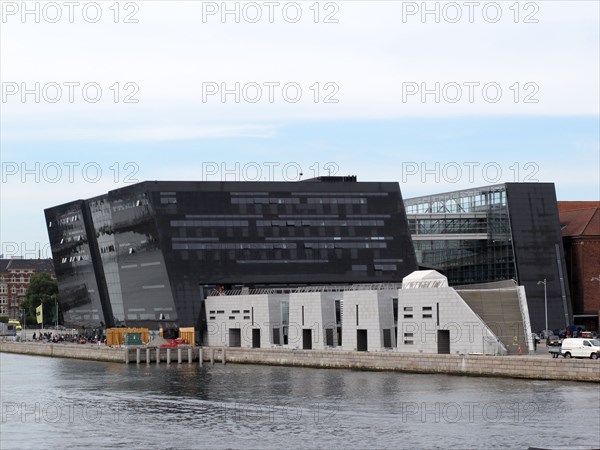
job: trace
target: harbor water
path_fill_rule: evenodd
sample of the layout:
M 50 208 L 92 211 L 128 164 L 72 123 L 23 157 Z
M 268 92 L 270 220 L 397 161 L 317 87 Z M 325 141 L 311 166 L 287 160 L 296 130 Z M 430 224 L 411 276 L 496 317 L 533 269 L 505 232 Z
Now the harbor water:
M 451 448 L 600 448 L 600 389 L 598 383 L 585 383 L 394 373 L 228 364 L 132 365 L 29 356 L 0 353 L 0 401 L 1 405 L 0 448 L 195 448 Z

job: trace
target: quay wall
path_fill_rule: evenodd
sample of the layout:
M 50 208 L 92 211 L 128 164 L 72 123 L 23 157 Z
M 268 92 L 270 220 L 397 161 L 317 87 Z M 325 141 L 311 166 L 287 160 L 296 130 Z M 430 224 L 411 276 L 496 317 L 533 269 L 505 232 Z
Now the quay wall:
M 104 346 L 72 344 L 58 344 L 44 343 L 22 342 L 14 342 L 0 341 L 0 352 L 13 353 L 40 356 L 68 358 L 87 360 L 124 363 L 125 359 L 125 348 L 113 348 Z
M 303 367 L 420 373 L 518 378 L 531 379 L 600 382 L 600 360 L 580 359 L 548 358 L 521 356 L 449 355 L 404 353 L 392 352 L 359 352 L 336 350 L 260 349 L 210 347 L 192 348 L 192 361 L 198 362 L 201 353 L 203 362 L 223 364 L 223 353 L 225 353 L 225 363 L 274 365 Z M 137 348 L 116 348 L 62 344 L 47 344 L 12 342 L 0 342 L 0 351 L 4 352 L 44 356 L 70 358 L 135 364 L 138 360 Z M 170 363 L 177 363 L 181 356 L 182 363 L 189 363 L 189 348 L 183 348 L 179 357 L 178 349 L 170 349 Z M 146 348 L 139 348 L 139 363 L 146 363 Z M 151 349 L 148 363 L 156 363 L 156 349 Z M 160 362 L 167 362 L 167 349 L 160 349 Z
M 362 370 L 391 371 L 418 373 L 430 373 L 460 375 L 501 377 L 535 379 L 600 382 L 600 360 L 528 357 L 524 356 L 451 355 L 402 353 L 394 352 L 358 352 L 334 350 L 261 349 L 226 348 L 226 362 L 326 368 L 340 368 Z M 214 349 L 216 363 L 221 361 L 221 348 L 205 348 L 203 353 L 204 359 L 209 358 L 210 352 Z

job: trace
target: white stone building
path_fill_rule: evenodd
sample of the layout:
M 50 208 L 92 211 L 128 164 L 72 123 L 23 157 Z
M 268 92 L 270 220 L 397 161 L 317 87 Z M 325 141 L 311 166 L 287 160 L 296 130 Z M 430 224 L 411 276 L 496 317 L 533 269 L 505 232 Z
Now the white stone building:
M 466 354 L 470 353 L 506 354 L 507 350 L 497 337 L 481 318 L 474 312 L 454 289 L 448 286 L 447 278 L 435 271 L 417 271 L 404 278 L 402 288 L 398 292 L 398 351 L 412 353 Z
M 397 296 L 397 290 L 354 290 L 343 292 L 343 300 L 344 310 L 342 326 L 342 346 L 344 350 L 367 351 L 380 351 L 387 350 L 392 351 L 396 346 L 396 336 L 393 305 L 393 298 Z
M 471 353 L 506 354 L 506 347 L 483 320 L 477 315 L 454 289 L 448 286 L 447 278 L 434 271 L 419 271 L 404 278 L 402 288 L 397 285 L 373 285 L 331 286 L 291 289 L 286 293 L 265 290 L 256 293 L 226 292 L 218 296 L 208 297 L 205 303 L 208 328 L 205 342 L 210 346 L 272 348 L 280 346 L 301 349 L 340 349 L 352 351 L 393 351 L 415 353 L 466 354 Z
M 254 348 L 269 348 L 283 344 L 282 313 L 282 301 L 287 300 L 287 295 L 275 294 L 260 294 L 254 295 L 245 294 L 241 295 L 223 295 L 208 297 L 205 302 L 207 322 L 206 343 L 210 346 L 220 346 Z

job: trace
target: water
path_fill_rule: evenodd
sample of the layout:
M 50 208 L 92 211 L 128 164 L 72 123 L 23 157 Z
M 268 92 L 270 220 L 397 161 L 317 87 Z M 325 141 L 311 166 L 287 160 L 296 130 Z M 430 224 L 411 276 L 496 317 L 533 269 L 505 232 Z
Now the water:
M 551 448 L 600 448 L 600 390 L 598 384 L 352 371 L 242 365 L 213 366 L 181 365 L 140 366 L 4 354 L 0 355 L 0 387 L 1 400 L 0 448 L 161 448 L 341 448 L 525 448 L 532 446 Z

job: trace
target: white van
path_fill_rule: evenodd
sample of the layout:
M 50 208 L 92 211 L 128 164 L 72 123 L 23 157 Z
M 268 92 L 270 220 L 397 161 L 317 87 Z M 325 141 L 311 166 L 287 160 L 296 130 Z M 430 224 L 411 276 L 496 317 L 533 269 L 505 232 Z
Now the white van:
M 597 359 L 600 355 L 600 341 L 595 339 L 575 338 L 567 338 L 562 341 L 561 353 L 565 358 L 578 357 Z

